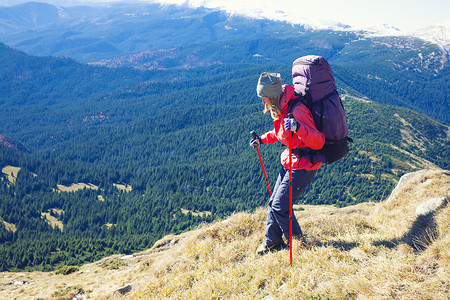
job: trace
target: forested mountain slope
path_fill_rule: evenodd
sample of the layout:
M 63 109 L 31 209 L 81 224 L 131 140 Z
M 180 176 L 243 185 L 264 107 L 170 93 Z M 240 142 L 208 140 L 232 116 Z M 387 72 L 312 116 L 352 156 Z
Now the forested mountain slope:
M 365 38 L 353 32 L 313 31 L 281 23 L 238 18 L 207 10 L 188 10 L 152 6 L 152 12 L 159 16 L 154 23 L 147 23 L 141 14 L 120 33 L 117 29 L 133 16 L 122 13 L 120 5 L 112 8 L 118 16 L 103 15 L 91 23 L 81 22 L 84 13 L 89 21 L 99 11 L 85 8 L 64 12 L 75 17 L 69 21 L 60 14 L 46 23 L 35 24 L 32 31 L 7 35 L 29 50 L 39 50 L 41 54 L 64 54 L 97 62 L 89 66 L 67 57 L 33 56 L 0 43 L 0 185 L 0 270 L 50 270 L 68 264 L 80 264 L 116 253 L 128 254 L 151 247 L 156 240 L 169 233 L 178 233 L 239 211 L 252 211 L 268 202 L 268 194 L 256 152 L 248 146 L 251 129 L 260 134 L 273 128 L 270 116 L 262 114 L 262 105 L 254 90 L 258 77 L 262 71 L 281 72 L 285 83 L 290 84 L 291 63 L 297 57 L 312 53 L 325 56 L 331 64 L 347 114 L 351 137 L 355 140 L 348 157 L 337 163 L 323 167 L 301 201 L 306 204 L 332 204 L 340 207 L 370 201 L 379 201 L 389 194 L 402 174 L 424 168 L 449 169 L 448 85 L 449 63 L 438 46 L 412 38 Z M 279 167 L 280 146 L 262 145 L 260 149 L 272 186 Z M 94 49 L 109 49 L 97 38 L 100 33 L 119 50 L 103 55 Z M 153 27 L 170 17 L 170 11 L 174 16 L 163 30 Z M 141 40 L 142 34 L 155 31 L 152 41 Z M 186 34 L 196 30 L 205 40 Z M 65 50 L 61 52 L 54 47 L 57 42 Z
M 418 111 L 448 124 L 450 120 L 446 112 L 449 108 L 449 84 L 448 51 L 439 46 L 415 37 L 380 37 L 368 36 L 366 32 L 345 30 L 314 30 L 305 25 L 298 25 L 264 19 L 255 19 L 229 14 L 221 10 L 183 6 L 142 3 L 117 3 L 90 7 L 86 6 L 64 7 L 38 3 L 29 3 L 18 6 L 0 8 L 0 41 L 33 55 L 45 55 L 70 57 L 85 62 L 90 62 L 108 66 L 129 66 L 141 69 L 177 69 L 241 63 L 267 67 L 289 65 L 298 57 L 308 54 L 324 55 L 335 66 L 340 65 L 344 67 L 343 74 L 347 83 L 371 97 L 374 101 L 402 106 Z
M 149 51 L 181 47 L 195 43 L 209 42 L 234 39 L 240 39 L 263 34 L 268 35 L 275 35 L 281 32 L 291 34 L 305 31 L 304 26 L 263 19 L 251 19 L 235 15 L 231 16 L 227 13 L 216 9 L 200 8 L 193 8 L 186 5 L 164 5 L 152 3 L 109 3 L 90 6 L 78 6 L 66 7 L 34 2 L 11 7 L 0 7 L 0 41 L 34 55 L 69 56 L 85 62 L 145 51 Z

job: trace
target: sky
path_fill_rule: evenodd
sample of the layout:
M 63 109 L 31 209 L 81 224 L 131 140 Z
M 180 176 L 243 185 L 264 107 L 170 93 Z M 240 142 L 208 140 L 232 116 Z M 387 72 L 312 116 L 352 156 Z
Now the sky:
M 403 32 L 412 32 L 435 24 L 450 19 L 450 0 L 444 0 L 355 0 L 133 0 L 129 1 L 125 0 L 33 0 L 66 6 L 71 4 L 75 5 L 81 2 L 101 3 L 106 2 L 153 2 L 177 4 L 189 3 L 192 7 L 203 6 L 213 8 L 221 8 L 233 13 L 242 13 L 257 17 L 261 16 L 289 21 L 294 23 L 323 24 L 329 21 L 339 22 L 359 28 L 379 27 L 384 24 L 396 27 Z M 28 2 L 32 0 L 0 0 L 0 4 L 11 5 L 20 2 Z

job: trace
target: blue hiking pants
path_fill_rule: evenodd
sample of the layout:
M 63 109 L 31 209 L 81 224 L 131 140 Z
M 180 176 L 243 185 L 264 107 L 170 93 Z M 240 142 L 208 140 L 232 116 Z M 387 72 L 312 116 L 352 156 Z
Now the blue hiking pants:
M 289 204 L 289 170 L 281 168 L 278 178 L 268 205 L 268 212 L 265 236 L 267 246 L 271 246 L 279 244 L 283 242 L 283 233 L 288 242 L 290 234 L 289 213 L 290 209 Z M 312 182 L 313 178 L 317 172 L 317 170 L 308 171 L 304 170 L 292 170 L 292 203 L 294 204 L 299 198 L 308 185 Z M 302 236 L 302 231 L 294 214 L 293 213 L 292 226 L 292 236 Z

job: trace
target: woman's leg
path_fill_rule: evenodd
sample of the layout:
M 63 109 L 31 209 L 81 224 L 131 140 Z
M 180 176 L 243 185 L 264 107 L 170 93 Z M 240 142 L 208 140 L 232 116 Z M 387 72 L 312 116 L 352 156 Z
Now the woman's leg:
M 278 224 L 277 219 L 272 207 L 275 195 L 277 195 L 280 187 L 282 183 L 286 170 L 283 168 L 281 168 L 276 183 L 274 187 L 273 192 L 268 204 L 268 212 L 267 217 L 265 237 L 266 241 L 265 242 L 269 247 L 275 245 L 283 243 L 282 234 L 282 230 Z
M 266 236 L 266 245 L 271 246 L 279 244 L 283 241 L 282 237 L 283 233 L 285 237 L 289 241 L 290 230 L 289 217 L 289 171 L 282 168 L 278 177 L 273 194 L 269 202 L 268 209 L 268 213 L 265 238 Z M 309 171 L 303 170 L 292 170 L 292 198 L 294 203 L 298 200 L 305 189 L 312 181 L 318 170 Z M 293 222 L 292 235 L 294 236 L 302 236 L 302 231 L 294 214 L 291 222 Z

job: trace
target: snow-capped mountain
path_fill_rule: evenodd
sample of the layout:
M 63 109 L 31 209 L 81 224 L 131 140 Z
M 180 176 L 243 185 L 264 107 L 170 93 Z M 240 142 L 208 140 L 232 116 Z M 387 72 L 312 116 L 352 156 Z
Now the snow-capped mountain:
M 369 27 L 365 27 L 360 29 L 362 31 L 368 36 L 397 36 L 405 34 L 399 29 L 394 26 L 392 26 L 388 24 L 380 24 Z M 357 28 L 353 27 L 352 26 L 351 30 L 355 30 Z
M 436 24 L 411 33 L 412 36 L 418 37 L 424 40 L 429 41 L 441 45 L 445 50 L 448 55 L 450 48 L 450 19 Z
M 223 10 L 232 15 L 237 15 L 260 19 L 267 19 L 277 21 L 283 21 L 297 25 L 301 25 L 306 28 L 318 30 L 325 29 L 355 31 L 362 32 L 366 35 L 371 36 L 414 36 L 440 45 L 447 50 L 450 49 L 450 19 L 446 21 L 433 25 L 411 33 L 403 31 L 390 24 L 375 24 L 371 26 L 353 25 L 345 22 L 339 21 L 339 15 L 329 18 L 318 13 L 314 14 L 307 13 L 318 10 L 314 3 L 302 3 L 294 4 L 286 8 L 282 2 L 278 3 L 259 1 L 256 6 L 254 1 L 231 1 L 209 0 L 147 0 L 144 2 L 149 2 L 165 4 L 187 5 L 192 8 L 205 7 Z
M 254 1 L 232 1 L 210 0 L 147 0 L 144 2 L 159 3 L 165 5 L 175 4 L 178 5 L 186 5 L 193 8 L 203 7 L 224 10 L 232 16 L 234 15 L 247 17 L 257 19 L 266 19 L 276 21 L 283 21 L 297 25 L 301 25 L 306 28 L 320 30 L 320 29 L 345 30 L 352 27 L 340 21 L 324 18 L 317 14 L 299 13 L 298 5 L 291 6 L 287 7 L 282 5 L 283 3 L 264 2 L 263 1 L 255 3 Z M 303 3 L 303 12 L 314 11 L 317 9 L 313 4 Z

